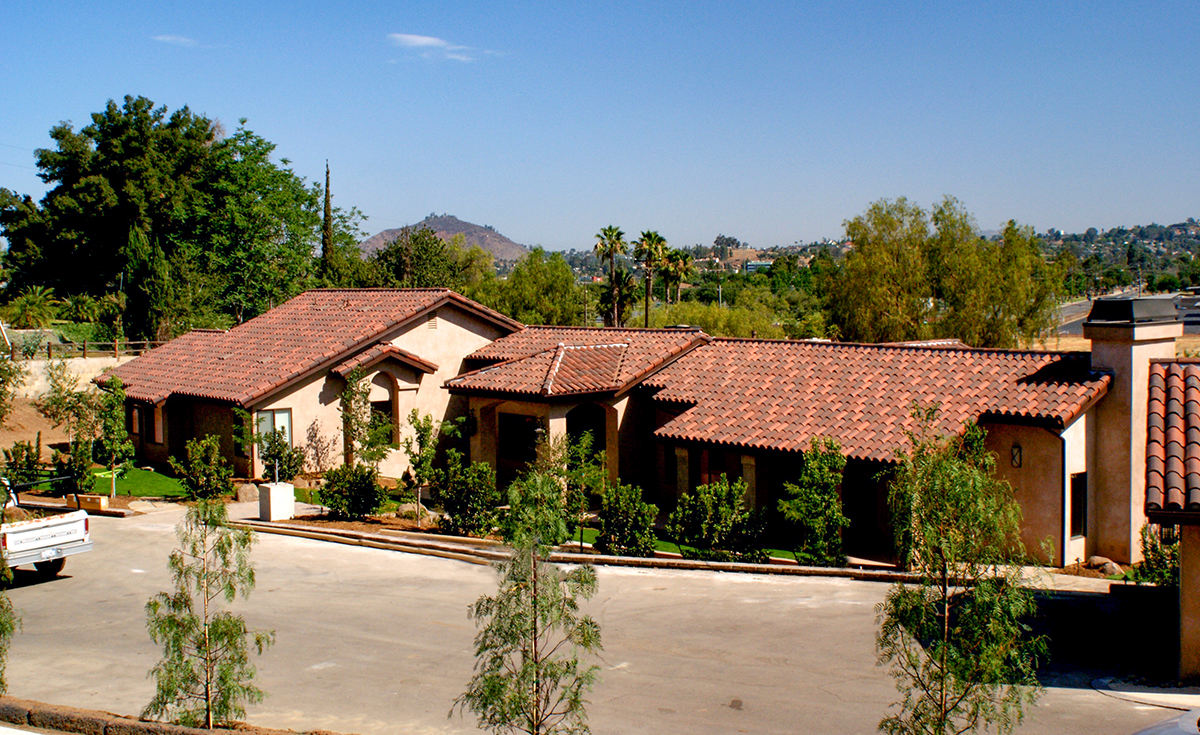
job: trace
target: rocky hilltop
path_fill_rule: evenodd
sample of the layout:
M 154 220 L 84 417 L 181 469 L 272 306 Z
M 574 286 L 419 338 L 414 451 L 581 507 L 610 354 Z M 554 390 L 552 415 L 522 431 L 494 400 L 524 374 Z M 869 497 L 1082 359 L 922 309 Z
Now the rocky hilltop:
M 475 245 L 488 252 L 498 261 L 515 261 L 524 256 L 528 251 L 525 247 L 511 240 L 488 226 L 482 226 L 463 221 L 454 216 L 446 214 L 438 215 L 432 214 L 413 227 L 419 228 L 424 227 L 432 230 L 441 238 L 448 241 L 456 235 L 462 234 L 467 246 Z M 369 256 L 400 235 L 402 228 L 394 228 L 380 232 L 359 244 L 365 256 Z

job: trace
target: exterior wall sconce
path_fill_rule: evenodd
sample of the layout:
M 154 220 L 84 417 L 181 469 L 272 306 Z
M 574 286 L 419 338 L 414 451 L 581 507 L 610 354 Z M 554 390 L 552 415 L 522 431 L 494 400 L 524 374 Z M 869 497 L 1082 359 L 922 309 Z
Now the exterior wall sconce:
M 1011 447 L 1011 465 L 1016 468 L 1022 467 L 1023 458 L 1022 453 L 1022 446 L 1018 443 L 1014 442 Z

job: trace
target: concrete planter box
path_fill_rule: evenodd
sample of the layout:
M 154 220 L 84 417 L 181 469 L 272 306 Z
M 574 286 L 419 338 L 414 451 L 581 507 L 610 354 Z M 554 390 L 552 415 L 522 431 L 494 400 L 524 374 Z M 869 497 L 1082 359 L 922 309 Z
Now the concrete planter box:
M 258 486 L 259 494 L 259 519 L 265 521 L 287 520 L 294 517 L 294 488 L 291 483 L 267 483 Z
M 100 495 L 89 495 L 81 494 L 77 496 L 73 494 L 69 494 L 66 499 L 68 506 L 73 507 L 88 511 L 92 511 L 107 510 L 109 497 Z

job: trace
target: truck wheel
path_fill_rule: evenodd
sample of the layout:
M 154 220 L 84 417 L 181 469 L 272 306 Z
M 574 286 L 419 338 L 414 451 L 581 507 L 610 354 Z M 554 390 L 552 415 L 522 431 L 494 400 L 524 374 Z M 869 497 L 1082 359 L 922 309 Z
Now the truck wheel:
M 51 578 L 58 576 L 64 567 L 65 563 L 65 558 L 60 558 L 42 562 L 36 562 L 34 565 L 38 573 L 44 577 Z

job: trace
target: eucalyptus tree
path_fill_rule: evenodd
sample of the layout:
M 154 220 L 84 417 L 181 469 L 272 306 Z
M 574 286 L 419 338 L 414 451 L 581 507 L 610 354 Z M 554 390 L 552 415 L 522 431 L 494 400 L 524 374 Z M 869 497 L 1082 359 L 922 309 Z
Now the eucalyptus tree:
M 599 258 L 608 260 L 610 288 L 612 299 L 610 305 L 610 320 L 612 324 L 616 324 L 618 320 L 616 291 L 617 285 L 614 280 L 615 270 L 615 260 L 618 255 L 625 255 L 628 250 L 628 243 L 624 240 L 625 234 L 619 227 L 611 225 L 602 229 L 596 236 L 597 241 L 594 247 L 594 251 Z
M 644 270 L 645 300 L 644 327 L 648 328 L 653 285 L 653 276 L 655 269 L 659 268 L 663 261 L 667 250 L 667 241 L 656 231 L 643 231 L 640 238 L 636 243 L 634 254 L 637 259 L 642 262 Z

